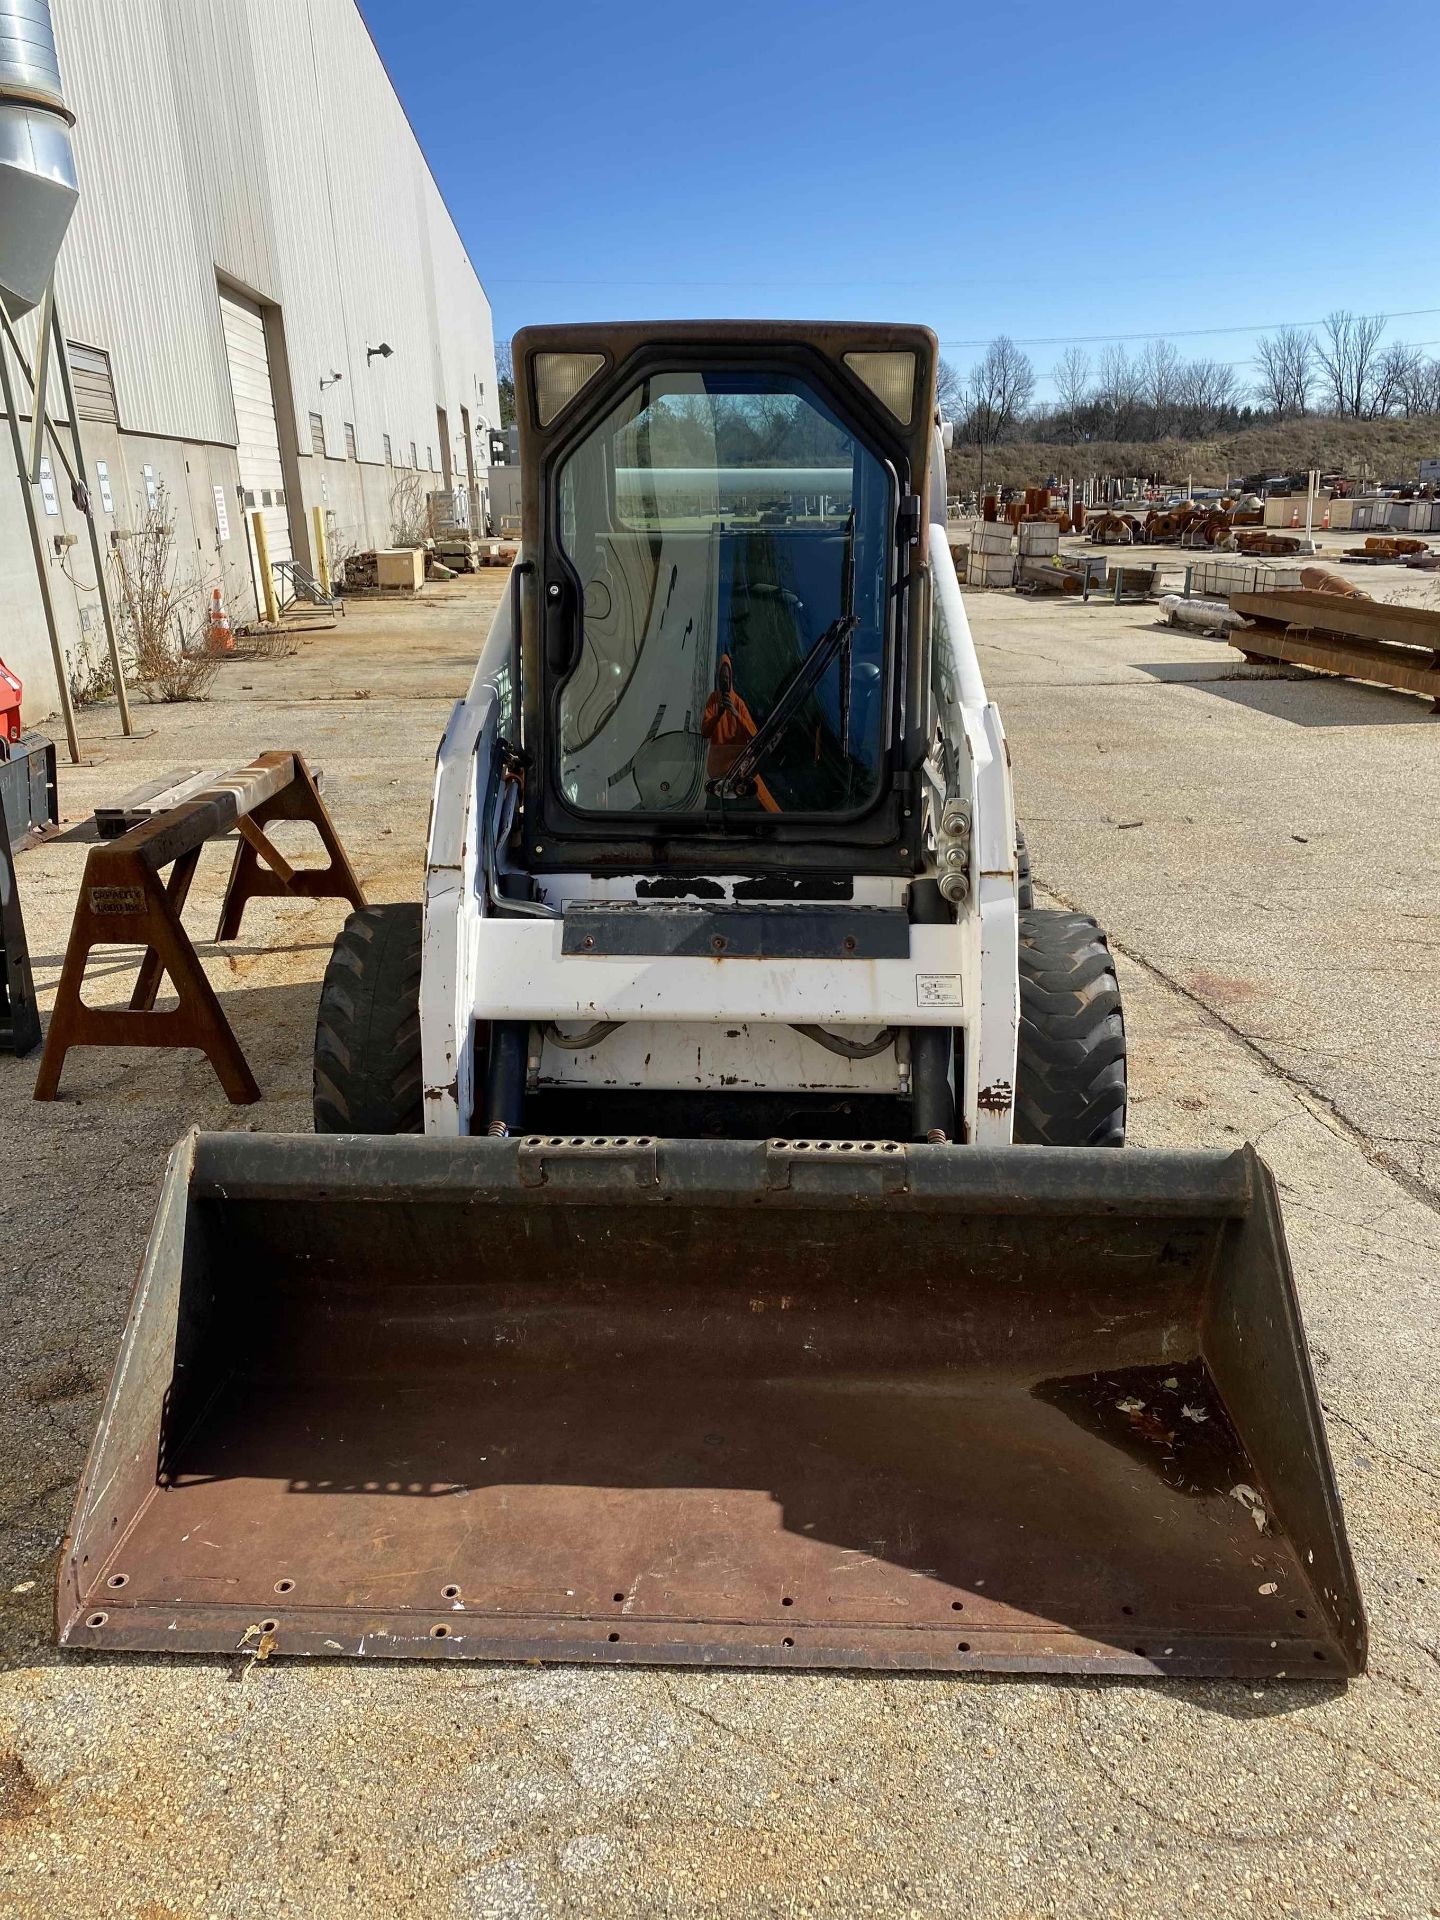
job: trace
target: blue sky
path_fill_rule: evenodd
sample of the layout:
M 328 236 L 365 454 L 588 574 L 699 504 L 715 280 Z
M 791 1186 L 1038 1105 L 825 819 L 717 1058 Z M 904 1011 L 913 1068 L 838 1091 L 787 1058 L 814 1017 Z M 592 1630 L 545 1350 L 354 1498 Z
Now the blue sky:
M 593 0 L 504 0 L 359 0 L 492 301 L 498 338 L 529 322 L 621 317 L 728 316 L 887 318 L 929 323 L 962 373 L 986 339 L 1003 330 L 1024 343 L 1043 378 L 1068 342 L 1169 336 L 1185 354 L 1248 363 L 1257 327 L 1316 319 L 1336 306 L 1393 315 L 1388 336 L 1440 345 L 1440 204 L 1433 171 L 1440 132 L 1439 25 L 1424 7 L 1390 30 L 1364 7 L 1208 3 L 1197 17 L 1166 7 L 1126 7 L 1097 29 L 1095 7 L 1042 1 L 902 8 L 873 0 Z

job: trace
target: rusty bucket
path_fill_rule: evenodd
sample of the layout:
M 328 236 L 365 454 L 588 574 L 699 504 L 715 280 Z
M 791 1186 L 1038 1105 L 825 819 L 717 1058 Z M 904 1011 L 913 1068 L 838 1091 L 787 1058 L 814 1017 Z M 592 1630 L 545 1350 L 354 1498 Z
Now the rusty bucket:
M 176 1148 L 59 1576 L 58 1635 L 67 1647 L 321 1655 L 1337 1678 L 1364 1664 L 1364 1625 L 1269 1174 L 1253 1153 L 907 1147 L 886 1143 L 311 1138 L 193 1135 Z

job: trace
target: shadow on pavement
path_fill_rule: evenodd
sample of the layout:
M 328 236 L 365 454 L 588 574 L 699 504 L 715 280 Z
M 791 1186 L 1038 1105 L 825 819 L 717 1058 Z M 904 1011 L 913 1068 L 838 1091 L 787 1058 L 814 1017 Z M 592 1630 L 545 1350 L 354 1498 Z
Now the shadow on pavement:
M 1425 724 L 1433 719 L 1425 699 L 1362 682 L 1309 674 L 1303 668 L 1261 674 L 1229 664 L 1222 658 L 1191 662 L 1136 662 L 1134 667 L 1157 681 L 1194 686 L 1232 703 L 1303 727 L 1322 728 Z

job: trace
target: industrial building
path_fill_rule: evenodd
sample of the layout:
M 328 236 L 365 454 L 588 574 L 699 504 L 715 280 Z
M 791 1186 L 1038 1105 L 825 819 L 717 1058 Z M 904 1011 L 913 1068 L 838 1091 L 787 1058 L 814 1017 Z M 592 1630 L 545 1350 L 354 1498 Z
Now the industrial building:
M 354 0 L 51 0 L 55 42 L 72 133 L 79 197 L 59 256 L 56 296 L 75 381 L 88 485 L 103 552 L 156 509 L 173 516 L 175 565 L 222 589 L 233 621 L 257 614 L 258 561 L 250 514 L 261 512 L 272 565 L 291 560 L 314 572 L 317 507 L 334 551 L 390 544 L 396 478 L 418 472 L 424 488 L 483 487 L 498 399 L 490 304 Z M 9 435 L 0 460 L 0 655 L 25 682 L 25 718 L 38 722 L 59 697 Z M 104 637 L 83 520 L 59 465 L 46 465 L 35 493 L 61 640 L 71 662 L 103 652 Z M 33 312 L 16 331 L 33 359 L 38 329 Z M 51 377 L 50 413 L 64 419 L 63 389 Z M 24 0 L 9 0 L 8 12 L 24 23 Z

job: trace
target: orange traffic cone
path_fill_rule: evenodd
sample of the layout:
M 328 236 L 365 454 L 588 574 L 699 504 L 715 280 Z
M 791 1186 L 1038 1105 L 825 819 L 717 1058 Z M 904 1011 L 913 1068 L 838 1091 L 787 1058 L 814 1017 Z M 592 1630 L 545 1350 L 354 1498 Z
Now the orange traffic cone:
M 1321 525 L 1323 530 L 1329 530 L 1330 526 L 1330 511 L 1328 505 L 1323 511 Z
M 228 615 L 224 607 L 221 589 L 217 586 L 212 591 L 210 613 L 207 632 L 207 650 L 212 653 L 225 653 L 234 650 L 234 640 Z

